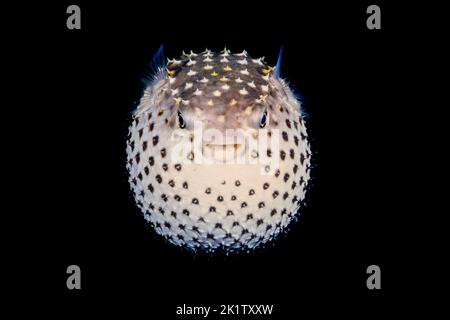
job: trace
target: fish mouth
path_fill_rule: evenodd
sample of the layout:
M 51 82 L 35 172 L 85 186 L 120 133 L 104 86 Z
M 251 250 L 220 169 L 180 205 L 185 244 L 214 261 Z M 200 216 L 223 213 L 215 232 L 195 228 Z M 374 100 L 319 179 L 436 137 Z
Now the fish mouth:
M 233 143 L 231 144 L 206 144 L 206 147 L 212 148 L 216 148 L 220 150 L 221 149 L 225 150 L 226 149 L 236 149 L 240 148 L 243 144 Z
M 203 156 L 212 160 L 217 163 L 226 163 L 232 161 L 236 161 L 240 157 L 242 157 L 245 153 L 245 143 L 238 143 L 220 144 L 208 143 L 204 144 L 202 150 Z

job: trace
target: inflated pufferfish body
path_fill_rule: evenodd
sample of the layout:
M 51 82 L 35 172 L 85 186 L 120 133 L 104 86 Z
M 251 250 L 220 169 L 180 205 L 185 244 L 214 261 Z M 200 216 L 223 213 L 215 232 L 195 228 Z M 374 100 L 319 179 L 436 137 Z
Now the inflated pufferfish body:
M 297 214 L 301 203 L 304 199 L 309 176 L 310 152 L 306 129 L 300 109 L 300 104 L 284 81 L 277 75 L 276 68 L 267 66 L 262 59 L 253 59 L 245 52 L 234 54 L 225 49 L 220 53 L 210 52 L 184 54 L 178 59 L 168 60 L 166 68 L 160 70 L 152 82 L 146 89 L 131 123 L 127 148 L 129 179 L 135 199 L 145 218 L 156 230 L 174 244 L 192 249 L 212 251 L 220 248 L 229 251 L 253 248 L 272 239 L 284 229 Z

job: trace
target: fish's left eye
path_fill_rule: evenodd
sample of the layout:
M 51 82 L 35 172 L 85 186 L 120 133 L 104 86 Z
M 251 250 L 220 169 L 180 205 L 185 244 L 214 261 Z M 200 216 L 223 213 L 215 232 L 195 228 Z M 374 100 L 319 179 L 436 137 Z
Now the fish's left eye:
M 180 111 L 178 111 L 178 123 L 180 128 L 185 128 L 186 126 L 185 120 L 184 119 Z
M 260 122 L 260 128 L 264 128 L 266 126 L 267 122 L 267 111 L 264 111 L 264 112 L 261 117 Z

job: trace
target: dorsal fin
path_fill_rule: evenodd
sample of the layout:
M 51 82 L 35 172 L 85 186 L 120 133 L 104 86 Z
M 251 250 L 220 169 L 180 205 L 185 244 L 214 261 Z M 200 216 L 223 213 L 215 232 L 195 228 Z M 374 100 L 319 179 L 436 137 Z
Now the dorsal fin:
M 281 75 L 281 62 L 282 58 L 283 46 L 281 46 L 279 52 L 279 53 L 275 70 L 275 76 L 280 77 Z
M 164 53 L 164 46 L 162 43 L 156 52 L 153 56 L 149 66 L 148 67 L 146 73 L 142 78 L 143 84 L 147 85 L 152 81 L 165 69 L 166 63 L 166 59 Z

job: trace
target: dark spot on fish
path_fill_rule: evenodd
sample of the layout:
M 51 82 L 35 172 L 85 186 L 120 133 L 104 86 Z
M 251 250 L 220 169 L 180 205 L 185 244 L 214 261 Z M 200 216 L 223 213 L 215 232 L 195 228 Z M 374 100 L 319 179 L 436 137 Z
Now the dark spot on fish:
M 290 149 L 290 155 L 291 159 L 294 159 L 295 153 L 296 152 L 292 149 Z
M 301 175 L 299 183 L 301 187 L 305 182 L 304 177 L 302 176 Z
M 302 152 L 300 155 L 300 160 L 302 166 L 304 164 L 305 156 Z
M 197 198 L 193 198 L 192 201 L 192 203 L 198 205 L 199 204 L 199 200 Z
M 157 145 L 159 141 L 159 137 L 158 136 L 154 136 L 153 139 L 153 146 L 156 146 Z

